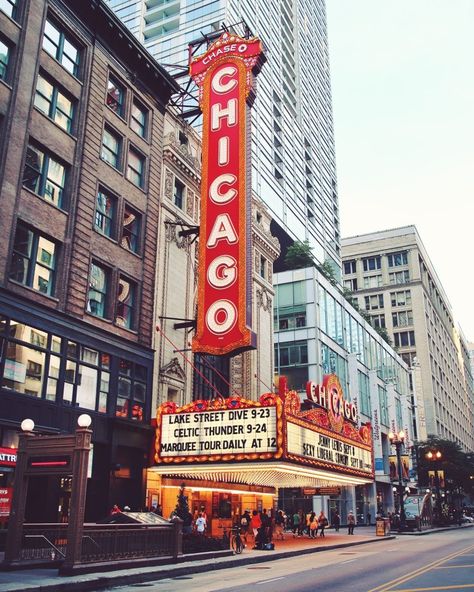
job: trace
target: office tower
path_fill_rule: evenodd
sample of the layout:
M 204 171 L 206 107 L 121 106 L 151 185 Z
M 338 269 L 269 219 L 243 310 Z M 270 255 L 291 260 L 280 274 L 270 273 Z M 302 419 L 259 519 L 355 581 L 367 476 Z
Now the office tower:
M 354 508 L 359 520 L 363 521 L 368 511 L 372 516 L 390 510 L 394 503 L 389 467 L 390 444 L 388 434 L 403 429 L 407 436 L 408 450 L 413 443 L 412 422 L 413 411 L 409 395 L 409 369 L 397 353 L 348 301 L 340 291 L 314 267 L 277 273 L 274 277 L 275 296 L 274 303 L 275 375 L 287 377 L 289 387 L 304 394 L 308 380 L 321 384 L 325 376 L 336 374 L 346 398 L 356 406 L 360 423 L 371 422 L 373 431 L 375 483 L 355 487 L 347 487 L 331 497 L 329 504 L 330 511 L 337 510 L 345 522 L 349 508 Z M 297 503 L 304 504 L 304 495 Z
M 468 451 L 474 448 L 473 395 L 468 349 L 465 339 L 455 323 L 448 298 L 415 226 L 406 226 L 342 239 L 342 247 L 344 284 L 357 298 L 359 306 L 370 315 L 372 325 L 386 330 L 401 356 L 412 369 L 412 388 L 417 420 L 415 437 L 422 441 L 430 434 L 455 441 Z
M 329 261 L 339 276 L 340 255 L 339 219 L 332 116 L 325 5 L 324 0 L 297 2 L 293 0 L 270 2 L 259 0 L 225 0 L 210 2 L 191 0 L 109 0 L 109 5 L 158 61 L 174 74 L 181 72 L 170 64 L 186 66 L 188 59 L 188 44 L 203 34 L 211 35 L 220 29 L 224 22 L 227 26 L 244 21 L 255 35 L 261 38 L 265 46 L 268 60 L 259 76 L 257 97 L 252 113 L 252 190 L 269 208 L 275 222 L 271 228 L 278 234 L 278 226 L 295 239 L 302 240 L 308 239 L 318 262 Z M 242 26 L 234 28 L 242 35 Z M 180 78 L 182 84 L 187 83 L 187 78 Z

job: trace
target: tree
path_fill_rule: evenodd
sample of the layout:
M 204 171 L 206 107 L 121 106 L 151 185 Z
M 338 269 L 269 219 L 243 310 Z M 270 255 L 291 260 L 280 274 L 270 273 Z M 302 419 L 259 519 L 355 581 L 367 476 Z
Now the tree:
M 177 504 L 174 512 L 183 522 L 183 531 L 184 533 L 188 532 L 191 526 L 192 522 L 192 515 L 189 509 L 188 498 L 185 494 L 185 483 L 183 482 L 180 487 L 179 493 L 177 497 Z
M 472 493 L 474 489 L 474 479 L 470 479 L 474 474 L 474 459 L 472 454 L 465 453 L 457 443 L 453 441 L 440 438 L 434 435 L 429 435 L 427 440 L 416 443 L 418 461 L 417 465 L 418 473 L 418 481 L 421 486 L 428 486 L 429 482 L 428 471 L 444 471 L 444 475 L 447 487 L 461 488 L 467 494 Z M 441 452 L 441 458 L 437 461 L 431 461 L 426 456 L 429 451 L 437 451 Z
M 284 260 L 285 266 L 289 269 L 297 269 L 314 266 L 314 259 L 311 251 L 312 249 L 307 240 L 303 242 L 295 241 L 288 249 Z
M 315 266 L 318 268 L 318 269 L 323 275 L 333 286 L 337 286 L 337 279 L 335 274 L 334 269 L 329 261 L 325 260 L 323 264 Z

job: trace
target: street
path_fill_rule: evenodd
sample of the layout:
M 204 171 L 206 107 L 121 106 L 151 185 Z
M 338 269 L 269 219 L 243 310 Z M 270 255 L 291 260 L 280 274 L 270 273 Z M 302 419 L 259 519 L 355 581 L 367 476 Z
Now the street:
M 113 589 L 125 592 L 144 587 L 151 591 L 172 592 L 185 590 L 189 592 L 245 592 L 255 588 L 256 592 L 315 592 L 325 590 L 333 592 L 378 592 L 453 591 L 474 589 L 474 529 L 463 529 L 421 536 L 401 536 L 384 544 L 377 543 L 292 558 L 193 575 L 184 576 Z

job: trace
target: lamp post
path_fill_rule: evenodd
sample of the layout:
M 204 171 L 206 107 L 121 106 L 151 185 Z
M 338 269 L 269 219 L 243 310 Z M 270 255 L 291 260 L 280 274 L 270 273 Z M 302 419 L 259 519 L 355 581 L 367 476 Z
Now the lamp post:
M 437 523 L 441 523 L 441 503 L 440 486 L 438 469 L 439 463 L 442 457 L 442 453 L 438 450 L 430 451 L 426 455 L 426 457 L 430 463 L 433 463 L 434 471 L 434 484 L 436 491 L 436 509 L 435 514 Z
M 397 467 L 399 481 L 398 485 L 398 489 L 400 512 L 400 518 L 399 531 L 404 531 L 406 528 L 406 519 L 404 503 L 404 496 L 405 490 L 403 482 L 402 473 L 401 449 L 404 444 L 406 436 L 404 431 L 401 430 L 396 434 L 389 432 L 388 437 L 391 445 L 396 447 Z

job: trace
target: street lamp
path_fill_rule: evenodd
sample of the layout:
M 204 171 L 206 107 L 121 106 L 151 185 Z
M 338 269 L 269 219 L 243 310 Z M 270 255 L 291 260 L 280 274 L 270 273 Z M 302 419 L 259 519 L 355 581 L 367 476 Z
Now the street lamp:
M 438 450 L 431 451 L 431 450 L 427 452 L 426 457 L 429 461 L 433 463 L 434 471 L 434 485 L 436 489 L 436 511 L 435 513 L 437 522 L 440 523 L 441 521 L 441 505 L 440 484 L 438 470 L 438 466 L 440 461 L 442 457 L 442 453 Z
M 400 508 L 400 520 L 399 531 L 404 531 L 406 528 L 406 519 L 404 503 L 404 496 L 405 490 L 402 477 L 401 449 L 404 444 L 406 436 L 404 431 L 400 430 L 397 434 L 389 431 L 388 437 L 391 445 L 396 447 L 397 464 L 398 476 L 399 480 L 398 487 L 399 502 Z

